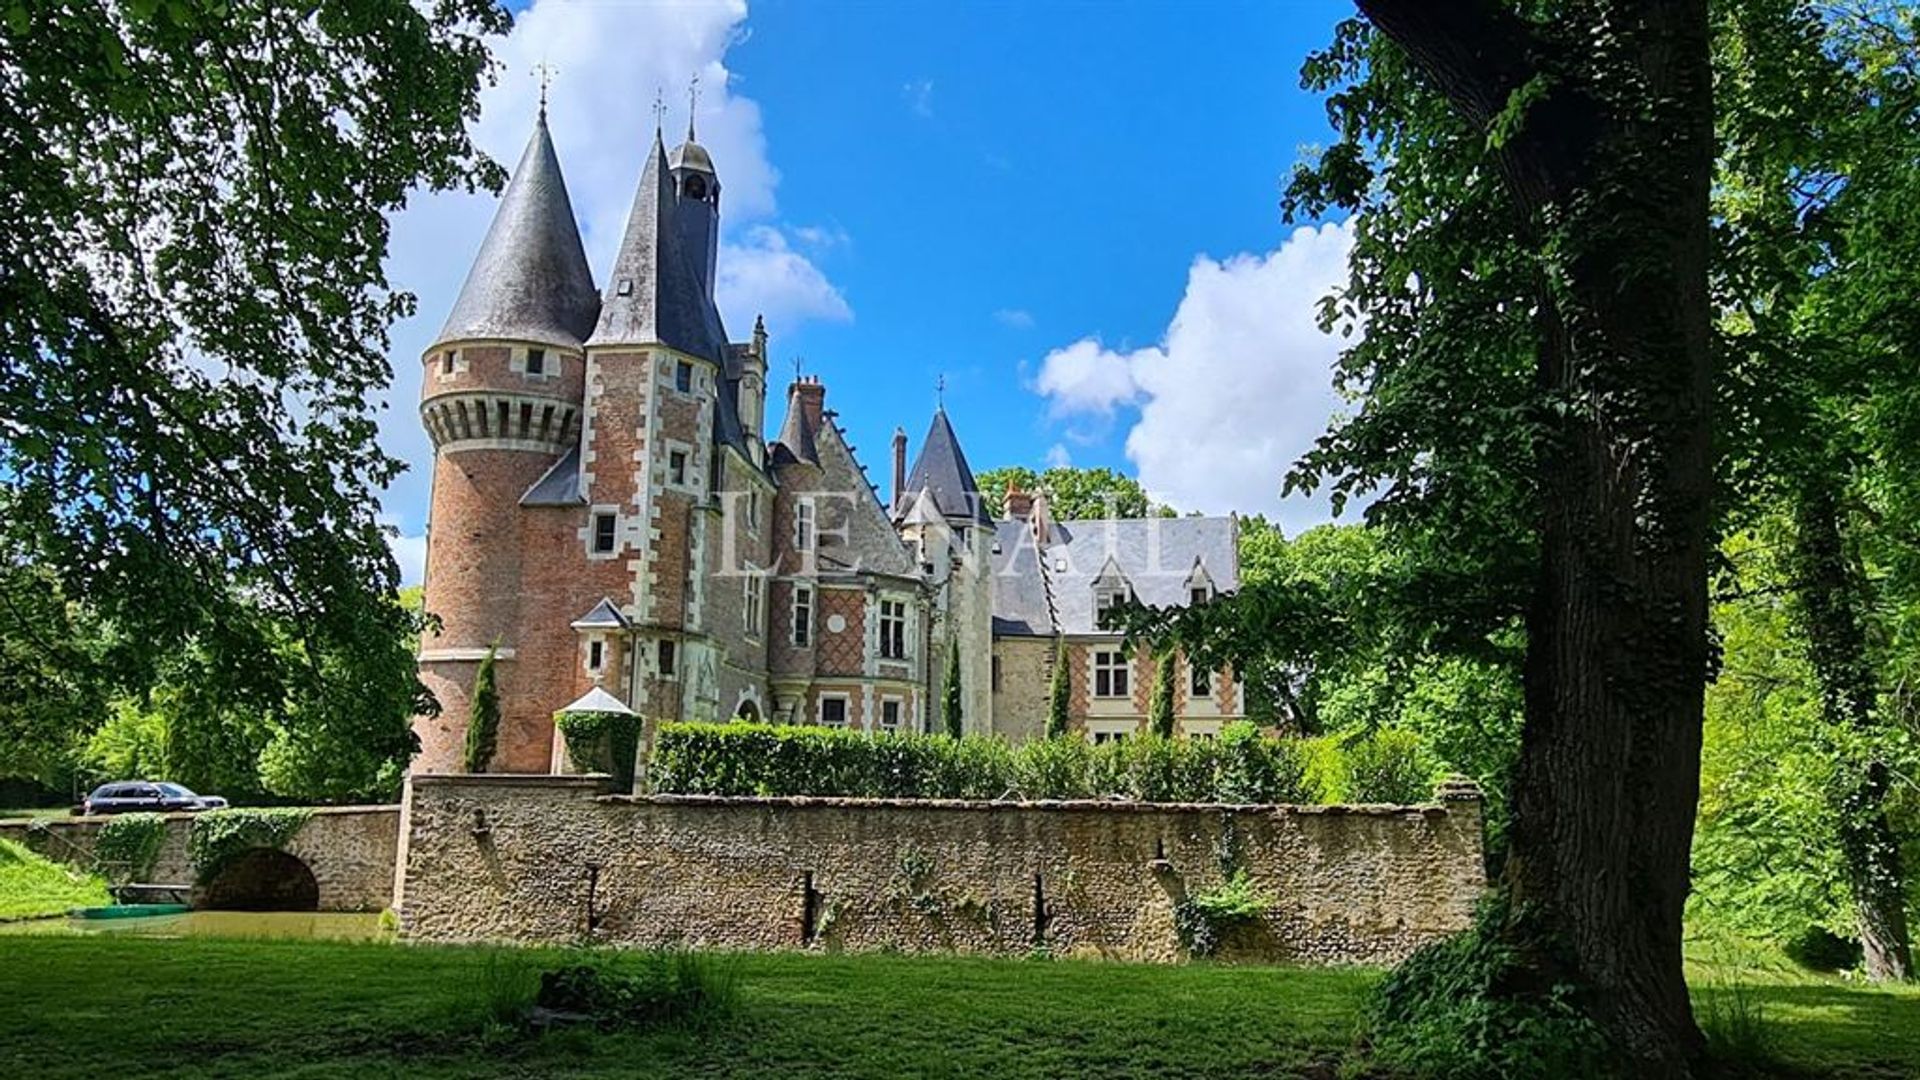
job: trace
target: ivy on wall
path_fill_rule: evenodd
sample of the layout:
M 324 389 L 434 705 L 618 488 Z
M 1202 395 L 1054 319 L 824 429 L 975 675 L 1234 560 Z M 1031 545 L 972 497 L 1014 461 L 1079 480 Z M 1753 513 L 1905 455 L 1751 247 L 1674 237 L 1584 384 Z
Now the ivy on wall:
M 150 878 L 160 850 L 165 840 L 165 817 L 158 813 L 128 813 L 109 818 L 97 831 L 93 852 L 95 871 L 115 883 L 141 882 Z
M 278 808 L 229 808 L 205 812 L 194 819 L 188 837 L 188 856 L 198 882 L 204 883 L 212 878 L 228 861 L 245 851 L 255 848 L 281 850 L 310 818 L 312 810 L 304 807 Z

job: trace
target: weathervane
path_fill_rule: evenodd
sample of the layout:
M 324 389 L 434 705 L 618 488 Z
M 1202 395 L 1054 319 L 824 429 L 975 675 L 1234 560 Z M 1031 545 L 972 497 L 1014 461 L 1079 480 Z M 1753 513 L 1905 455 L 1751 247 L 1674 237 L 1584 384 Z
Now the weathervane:
M 548 92 L 555 70 L 544 59 L 533 67 L 533 71 L 539 79 L 539 116 L 544 119 L 547 112 Z
M 944 399 L 945 377 L 943 372 L 937 378 L 936 384 L 937 402 L 939 408 L 944 409 Z
M 666 108 L 663 89 L 657 85 L 655 101 L 653 107 L 656 117 L 656 132 L 658 133 L 663 127 Z
M 692 142 L 696 141 L 694 124 L 699 96 L 699 77 L 696 73 L 690 81 L 689 90 L 689 117 L 687 141 Z
M 791 360 L 794 372 L 794 382 L 800 381 L 802 367 L 804 360 L 803 356 L 795 355 Z

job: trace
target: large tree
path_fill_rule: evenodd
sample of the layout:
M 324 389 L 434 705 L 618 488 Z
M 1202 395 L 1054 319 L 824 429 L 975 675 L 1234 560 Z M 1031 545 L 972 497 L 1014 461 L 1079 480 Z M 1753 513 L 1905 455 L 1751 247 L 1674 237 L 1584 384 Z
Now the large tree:
M 1470 505 L 1530 522 L 1534 557 L 1523 560 L 1526 718 L 1512 792 L 1513 816 L 1499 919 L 1482 932 L 1499 946 L 1500 970 L 1480 988 L 1488 996 L 1568 1005 L 1649 1075 L 1684 1075 L 1702 1048 L 1682 975 L 1680 934 L 1698 782 L 1703 690 L 1708 671 L 1707 562 L 1710 549 L 1712 357 L 1708 199 L 1714 160 L 1712 80 L 1706 0 L 1584 0 L 1528 5 L 1359 0 L 1367 22 L 1342 28 L 1335 48 L 1308 68 L 1315 85 L 1344 88 L 1329 103 L 1341 140 L 1295 183 L 1295 208 L 1360 210 L 1351 279 L 1332 312 L 1367 320 L 1366 342 L 1343 359 L 1345 377 L 1368 394 L 1355 418 L 1305 465 L 1305 481 L 1332 475 L 1350 489 L 1385 486 L 1387 519 L 1425 501 Z M 1477 409 L 1518 408 L 1522 438 L 1496 449 L 1444 436 L 1461 457 L 1437 456 L 1391 428 L 1408 395 L 1430 419 L 1444 403 L 1472 430 Z M 1480 385 L 1460 377 L 1483 358 L 1505 377 Z M 1502 503 L 1456 493 L 1477 483 L 1513 498 Z M 1512 360 L 1493 351 L 1504 344 L 1529 360 L 1518 381 Z M 1397 346 L 1388 335 L 1417 326 L 1424 340 Z M 1488 475 L 1520 467 L 1530 473 L 1518 484 Z M 1464 352 L 1464 361 L 1434 363 L 1446 349 Z
M 509 17 L 493 0 L 325 0 L 296 7 L 264 0 L 5 0 L 0 3 L 0 501 L 0 545 L 15 562 L 51 576 L 64 599 L 115 630 L 114 678 L 134 690 L 152 685 L 168 658 L 189 647 L 205 659 L 207 677 L 273 683 L 279 701 L 343 700 L 400 669 L 416 619 L 392 599 L 398 573 L 378 517 L 377 494 L 402 466 L 375 445 L 375 411 L 392 376 L 385 356 L 388 324 L 413 310 L 413 298 L 385 279 L 389 218 L 416 189 L 498 185 L 501 170 L 474 149 L 465 130 L 490 63 L 482 35 L 504 31 Z M 412 705 L 430 709 L 432 700 L 411 683 Z
M 1048 496 L 1051 515 L 1057 520 L 1075 520 L 1177 516 L 1175 511 L 1166 505 L 1154 503 L 1137 479 L 1105 467 L 1054 466 L 1040 472 L 1019 465 L 985 470 L 976 479 L 989 513 L 997 519 L 1005 516 L 1004 499 L 1010 486 L 1032 493 L 1043 490 Z

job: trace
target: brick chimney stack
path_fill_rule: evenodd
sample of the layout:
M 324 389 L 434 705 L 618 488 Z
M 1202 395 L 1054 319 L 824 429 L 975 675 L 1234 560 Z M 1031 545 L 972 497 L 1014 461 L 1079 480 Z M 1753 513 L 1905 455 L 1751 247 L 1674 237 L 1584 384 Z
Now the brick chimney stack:
M 1011 483 L 1004 496 L 1005 512 L 1009 518 L 1025 520 L 1030 519 L 1035 503 L 1035 494 L 1021 490 Z
M 1044 548 L 1051 543 L 1051 524 L 1049 503 L 1045 491 L 1032 494 L 1030 500 L 1029 518 L 1037 546 Z
M 821 431 L 823 420 L 825 387 L 820 382 L 817 375 L 804 375 L 793 386 L 791 392 L 799 401 L 803 416 L 806 420 L 810 431 Z
M 903 428 L 897 427 L 892 439 L 892 482 L 893 504 L 897 510 L 904 510 L 908 438 Z

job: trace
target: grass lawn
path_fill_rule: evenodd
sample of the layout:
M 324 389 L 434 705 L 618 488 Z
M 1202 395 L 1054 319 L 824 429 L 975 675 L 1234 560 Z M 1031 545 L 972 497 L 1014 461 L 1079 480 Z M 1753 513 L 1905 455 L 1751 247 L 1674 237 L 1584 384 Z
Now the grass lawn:
M 49 808 L 0 809 L 0 821 L 27 819 L 64 819 L 72 816 L 71 807 L 61 806 Z
M 71 908 L 110 903 L 104 881 L 94 875 L 80 872 L 41 857 L 16 842 L 0 839 L 0 921 L 62 913 Z
M 88 1078 L 143 1073 L 160 1061 L 169 1077 L 498 1076 L 901 1077 L 1329 1077 L 1354 1044 L 1366 991 L 1379 975 L 1365 971 L 888 956 L 748 955 L 722 957 L 738 978 L 738 1013 L 715 1030 L 603 1035 L 568 1030 L 538 1037 L 487 1034 L 490 1003 L 526 993 L 540 968 L 565 961 L 560 952 L 305 942 L 6 936 L 0 947 L 0 1076 Z M 1698 967 L 1702 1010 L 1739 1000 L 1745 1014 L 1759 1013 L 1767 1049 L 1793 1075 L 1884 1078 L 1920 1076 L 1920 990 L 1871 990 L 1790 972 Z

